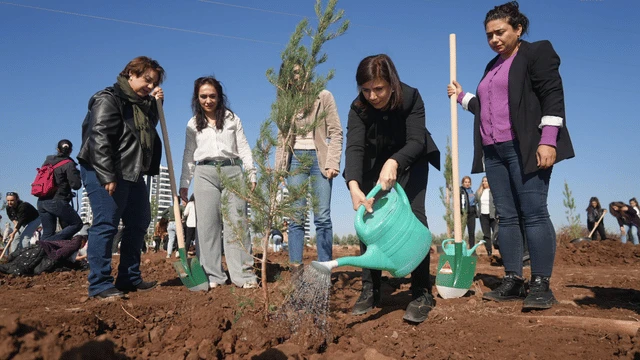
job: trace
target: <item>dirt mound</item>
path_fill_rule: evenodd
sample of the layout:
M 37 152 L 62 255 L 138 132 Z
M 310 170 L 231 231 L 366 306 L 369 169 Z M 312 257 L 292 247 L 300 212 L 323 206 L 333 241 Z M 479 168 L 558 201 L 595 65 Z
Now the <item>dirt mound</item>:
M 304 359 L 485 359 L 521 358 L 544 359 L 613 358 L 633 359 L 640 356 L 640 337 L 632 331 L 640 326 L 636 320 L 640 312 L 640 270 L 635 248 L 608 241 L 579 244 L 571 247 L 560 246 L 551 286 L 560 303 L 550 310 L 536 313 L 522 313 L 520 302 L 491 303 L 481 300 L 482 293 L 489 290 L 502 277 L 502 268 L 488 261 L 478 261 L 476 281 L 466 297 L 446 300 L 436 298 L 437 304 L 423 324 L 407 324 L 402 319 L 407 304 L 411 301 L 410 280 L 383 276 L 381 305 L 366 315 L 354 316 L 349 313 L 361 289 L 360 270 L 348 267 L 336 269 L 332 275 L 329 320 L 330 335 L 321 341 L 311 336 L 314 323 L 304 323 L 295 331 L 275 317 L 290 291 L 291 275 L 288 269 L 286 253 L 272 255 L 269 267 L 269 316 L 265 316 L 262 289 L 241 289 L 231 285 L 220 286 L 208 292 L 189 292 L 177 278 L 170 260 L 164 259 L 164 254 L 144 255 L 141 269 L 146 280 L 159 280 L 160 286 L 149 292 L 131 293 L 128 300 L 106 302 L 87 298 L 87 272 L 75 271 L 30 277 L 0 276 L 0 291 L 3 301 L 0 316 L 0 359 Z M 337 247 L 333 251 L 336 257 L 357 254 L 357 249 Z M 315 259 L 316 253 L 309 248 L 305 252 L 305 263 Z M 432 275 L 438 260 L 435 253 L 432 258 Z

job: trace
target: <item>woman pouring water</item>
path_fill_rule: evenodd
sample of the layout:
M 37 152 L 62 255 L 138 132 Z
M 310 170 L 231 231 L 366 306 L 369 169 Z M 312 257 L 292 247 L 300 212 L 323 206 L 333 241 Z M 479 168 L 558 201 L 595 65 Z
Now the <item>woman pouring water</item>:
M 424 203 L 428 179 L 429 163 L 439 169 L 439 152 L 425 126 L 425 111 L 423 101 L 418 90 L 402 83 L 391 59 L 384 54 L 365 57 L 360 63 L 357 69 L 356 77 L 359 93 L 356 99 L 352 102 L 348 118 L 348 126 L 344 176 L 351 195 L 354 211 L 363 205 L 369 213 L 373 211 L 373 199 L 366 199 L 366 195 L 379 182 L 383 190 L 390 190 L 397 181 L 404 188 L 414 214 L 422 224 L 428 227 Z M 411 274 L 411 288 L 413 300 L 408 305 L 404 317 L 407 321 L 419 323 L 425 320 L 435 303 L 431 294 L 431 282 L 429 272 L 430 255 L 429 254 Z M 367 313 L 380 303 L 381 270 L 362 269 L 362 292 L 351 312 L 355 315 Z M 366 245 L 360 242 L 361 253 L 366 252 Z

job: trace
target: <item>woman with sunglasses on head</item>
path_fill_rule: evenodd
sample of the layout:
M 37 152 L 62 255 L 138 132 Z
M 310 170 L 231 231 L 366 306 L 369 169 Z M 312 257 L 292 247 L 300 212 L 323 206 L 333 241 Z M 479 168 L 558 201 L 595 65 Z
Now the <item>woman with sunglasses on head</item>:
M 117 82 L 92 96 L 89 102 L 89 110 L 82 125 L 82 143 L 78 158 L 81 168 L 81 174 L 90 202 L 94 218 L 92 226 L 88 230 L 89 296 L 104 299 L 124 297 L 124 292 L 149 290 L 156 286 L 157 281 L 143 281 L 140 269 L 140 259 L 145 237 L 151 220 L 148 191 L 143 176 L 158 174 L 162 155 L 162 144 L 156 129 L 159 119 L 156 102 L 164 99 L 163 91 L 159 86 L 164 80 L 165 72 L 158 62 L 145 56 L 140 56 L 130 61 L 117 77 Z M 120 259 L 115 285 L 111 274 L 112 244 L 117 233 L 120 219 L 124 225 L 120 247 Z
M 222 266 L 222 246 L 232 283 L 241 288 L 258 288 L 256 276 L 253 272 L 253 263 L 252 248 L 246 211 L 246 201 L 223 186 L 222 175 L 231 181 L 242 181 L 248 175 L 253 190 L 256 186 L 256 172 L 250 147 L 247 141 L 240 118 L 230 110 L 221 83 L 213 77 L 202 77 L 195 80 L 192 101 L 193 116 L 187 124 L 185 145 L 180 183 L 180 197 L 187 204 L 189 184 L 193 178 L 194 184 L 193 194 L 198 200 L 195 204 L 197 227 L 196 254 L 209 280 L 209 287 L 214 288 L 227 282 L 227 277 Z M 223 204 L 225 197 L 227 210 L 223 217 Z M 221 235 L 224 227 L 224 237 Z
M 424 103 L 418 90 L 401 82 L 397 71 L 391 59 L 385 53 L 364 58 L 357 67 L 356 78 L 359 94 L 352 103 L 348 118 L 348 127 L 345 158 L 346 162 L 344 176 L 350 192 L 354 210 L 363 205 L 369 213 L 373 211 L 373 199 L 366 199 L 366 194 L 370 192 L 378 182 L 383 190 L 390 190 L 397 181 L 403 188 L 407 196 L 414 214 L 423 225 L 428 227 L 425 206 L 425 200 L 429 168 L 429 163 L 439 169 L 439 152 L 425 126 L 426 121 Z M 430 256 L 428 253 L 424 260 L 411 274 L 411 289 L 413 300 L 408 305 L 403 318 L 407 321 L 417 323 L 424 321 L 435 304 L 431 291 L 432 286 L 429 272 Z M 353 315 L 365 314 L 380 303 L 381 270 L 362 269 L 362 292 L 352 310 Z M 360 243 L 361 254 L 366 251 L 366 244 Z
M 501 285 L 483 295 L 483 300 L 500 301 L 523 300 L 524 309 L 547 309 L 557 302 L 549 286 L 555 256 L 556 234 L 547 209 L 548 191 L 553 165 L 559 161 L 574 157 L 573 147 L 566 127 L 563 87 L 559 71 L 560 59 L 549 41 L 528 42 L 520 39 L 528 30 L 529 20 L 520 10 L 517 2 L 513 1 L 493 8 L 487 13 L 484 22 L 488 44 L 498 55 L 489 62 L 477 90 L 478 96 L 463 92 L 462 86 L 455 81 L 447 89 L 449 96 L 455 96 L 464 109 L 474 113 L 474 156 L 472 173 L 486 172 L 492 191 L 497 212 L 500 219 L 498 240 L 506 274 Z M 531 279 L 527 293 L 523 276 L 524 237 L 526 237 L 531 261 Z
M 70 156 L 72 149 L 72 143 L 68 140 L 64 139 L 59 141 L 56 149 L 58 154 L 48 156 L 42 166 L 49 164 L 54 166 L 62 162 L 66 162 L 53 170 L 54 178 L 54 182 L 57 188 L 55 192 L 48 196 L 38 197 L 37 208 L 40 215 L 42 226 L 42 234 L 41 241 L 54 240 L 70 240 L 75 234 L 81 230 L 83 225 L 80 217 L 76 211 L 70 203 L 75 195 L 71 191 L 81 189 L 82 183 L 79 171 L 74 160 Z M 63 229 L 56 234 L 57 222 L 59 221 Z

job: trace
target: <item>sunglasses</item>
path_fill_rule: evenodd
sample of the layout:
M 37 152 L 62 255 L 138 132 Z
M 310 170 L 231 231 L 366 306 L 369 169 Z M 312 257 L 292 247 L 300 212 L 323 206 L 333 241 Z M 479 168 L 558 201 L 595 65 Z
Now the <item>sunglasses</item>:
M 6 196 L 17 196 L 19 195 L 15 192 L 8 192 L 7 191 Z

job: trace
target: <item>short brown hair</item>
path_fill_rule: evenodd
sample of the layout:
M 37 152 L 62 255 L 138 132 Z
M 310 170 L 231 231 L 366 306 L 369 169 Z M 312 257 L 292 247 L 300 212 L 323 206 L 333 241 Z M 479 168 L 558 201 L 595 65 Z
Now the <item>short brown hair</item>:
M 402 88 L 398 73 L 393 62 L 389 56 L 385 54 L 371 55 L 363 59 L 358 66 L 356 76 L 356 80 L 359 90 L 361 86 L 370 81 L 377 79 L 382 79 L 388 82 L 390 85 L 392 92 L 389 102 L 388 110 L 394 110 L 398 108 L 402 105 L 403 99 Z M 369 103 L 360 95 L 360 101 L 364 104 Z
M 164 81 L 165 75 L 165 71 L 160 65 L 157 61 L 145 56 L 139 56 L 130 61 L 120 73 L 119 75 L 124 77 L 128 79 L 131 73 L 138 77 L 142 76 L 145 72 L 149 70 L 155 70 L 158 74 L 158 85 Z

